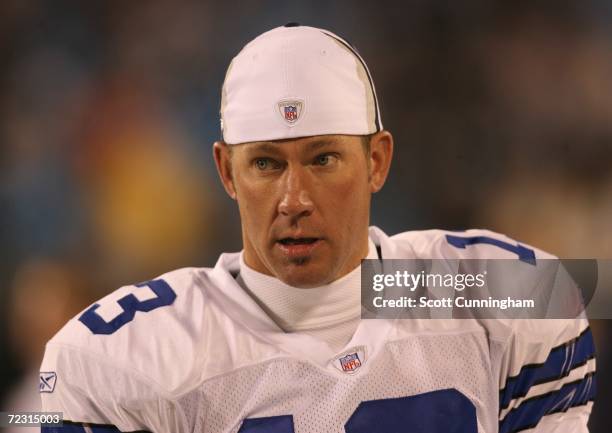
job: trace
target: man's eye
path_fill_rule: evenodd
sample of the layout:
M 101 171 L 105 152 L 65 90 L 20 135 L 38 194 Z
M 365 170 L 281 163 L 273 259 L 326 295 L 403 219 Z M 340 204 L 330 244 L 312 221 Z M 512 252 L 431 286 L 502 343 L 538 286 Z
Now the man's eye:
M 255 165 L 257 169 L 262 170 L 269 170 L 274 168 L 275 166 L 274 161 L 268 158 L 257 158 L 255 161 Z
M 317 156 L 315 160 L 316 165 L 325 166 L 330 164 L 334 162 L 334 158 L 336 158 L 334 155 L 330 154 L 322 154 L 318 156 Z

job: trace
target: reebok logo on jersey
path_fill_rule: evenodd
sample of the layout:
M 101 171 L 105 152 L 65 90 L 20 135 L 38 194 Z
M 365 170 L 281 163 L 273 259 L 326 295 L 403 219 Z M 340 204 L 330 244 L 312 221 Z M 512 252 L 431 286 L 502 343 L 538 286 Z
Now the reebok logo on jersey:
M 362 365 L 365 360 L 365 350 L 361 348 L 359 349 L 353 349 L 354 351 L 346 353 L 339 357 L 334 361 L 334 365 L 340 370 L 345 373 L 351 374 L 356 372 Z
M 43 393 L 52 393 L 55 387 L 57 376 L 56 372 L 40 372 L 39 381 L 39 392 Z

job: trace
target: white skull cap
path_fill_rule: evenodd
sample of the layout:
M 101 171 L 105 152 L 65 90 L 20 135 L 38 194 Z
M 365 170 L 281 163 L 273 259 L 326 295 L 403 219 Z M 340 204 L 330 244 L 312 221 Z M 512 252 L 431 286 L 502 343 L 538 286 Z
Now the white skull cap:
M 221 127 L 224 141 L 230 145 L 256 141 L 268 141 L 328 134 L 365 135 L 383 130 L 374 84 L 366 64 L 354 48 L 345 40 L 326 30 L 291 23 L 262 34 L 246 45 L 232 61 L 228 68 L 222 90 L 221 107 Z

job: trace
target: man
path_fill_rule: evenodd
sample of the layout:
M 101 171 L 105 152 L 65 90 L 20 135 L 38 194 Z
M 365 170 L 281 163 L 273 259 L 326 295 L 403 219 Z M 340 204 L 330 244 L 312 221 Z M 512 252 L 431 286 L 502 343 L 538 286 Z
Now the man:
M 239 205 L 244 250 L 240 253 L 221 255 L 214 269 L 180 269 L 143 284 L 123 287 L 85 310 L 48 343 L 41 371 L 41 389 L 44 411 L 62 411 L 68 423 L 44 431 L 265 432 L 275 433 L 306 432 L 513 432 L 533 428 L 539 432 L 584 432 L 592 404 L 594 361 L 592 339 L 585 320 L 541 321 L 483 320 L 361 320 L 360 267 L 361 259 L 482 258 L 552 257 L 492 232 L 477 230 L 451 234 L 440 230 L 409 232 L 390 237 L 375 227 L 368 228 L 371 194 L 383 188 L 393 153 L 393 136 L 383 129 L 373 81 L 363 60 L 346 41 L 325 30 L 291 24 L 262 34 L 243 48 L 230 64 L 223 87 L 221 109 L 223 140 L 214 144 L 214 157 L 224 189 Z

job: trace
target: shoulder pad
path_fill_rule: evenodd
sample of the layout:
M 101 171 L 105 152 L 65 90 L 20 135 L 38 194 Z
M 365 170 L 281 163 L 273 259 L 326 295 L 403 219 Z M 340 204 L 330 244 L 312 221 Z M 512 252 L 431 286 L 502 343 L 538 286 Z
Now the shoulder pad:
M 116 366 L 119 370 L 132 372 L 158 384 L 163 389 L 172 392 L 188 381 L 187 376 L 193 373 L 193 361 L 200 358 L 200 338 L 205 326 L 205 294 L 198 280 L 198 274 L 206 269 L 186 268 L 170 272 L 148 282 L 122 287 L 93 304 L 67 323 L 48 343 L 47 353 L 51 347 L 73 349 L 87 357 L 90 364 L 92 359 Z
M 393 242 L 410 243 L 417 257 L 432 259 L 518 259 L 528 262 L 543 258 L 551 259 L 556 257 L 543 251 L 512 239 L 502 234 L 482 229 L 472 229 L 464 231 L 456 231 L 434 230 L 404 232 L 392 237 Z

